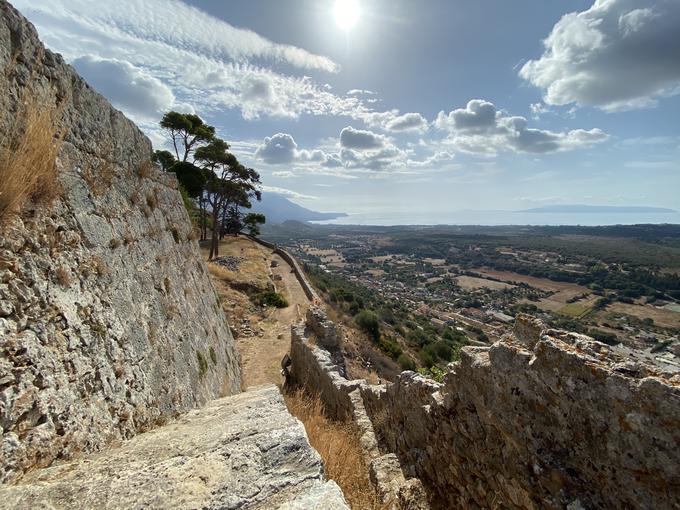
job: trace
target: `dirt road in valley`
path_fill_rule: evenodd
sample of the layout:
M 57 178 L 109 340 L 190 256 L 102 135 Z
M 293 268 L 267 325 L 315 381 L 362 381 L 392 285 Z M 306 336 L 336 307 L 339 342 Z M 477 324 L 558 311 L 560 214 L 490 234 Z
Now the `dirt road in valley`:
M 257 245 L 265 258 L 268 267 L 274 261 L 277 267 L 271 267 L 277 291 L 285 297 L 289 304 L 287 308 L 267 310 L 265 318 L 253 324 L 261 334 L 237 339 L 237 347 L 241 356 L 242 374 L 242 386 L 245 390 L 250 387 L 269 383 L 278 384 L 282 383 L 280 361 L 289 350 L 290 346 L 290 329 L 291 325 L 305 315 L 309 305 L 309 301 L 291 268 L 279 255 L 273 253 L 267 248 Z

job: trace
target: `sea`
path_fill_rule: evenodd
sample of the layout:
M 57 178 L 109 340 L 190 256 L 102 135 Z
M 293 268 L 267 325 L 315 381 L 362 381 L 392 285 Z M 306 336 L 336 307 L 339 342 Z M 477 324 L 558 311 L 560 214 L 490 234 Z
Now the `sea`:
M 639 213 L 603 212 L 588 213 L 562 212 L 536 212 L 497 210 L 460 210 L 454 211 L 433 213 L 423 212 L 373 212 L 349 213 L 345 216 L 330 220 L 312 222 L 319 224 L 360 225 L 392 226 L 397 225 L 473 225 L 488 226 L 511 225 L 529 225 L 542 226 L 574 225 L 589 226 L 643 224 L 680 224 L 680 212 Z

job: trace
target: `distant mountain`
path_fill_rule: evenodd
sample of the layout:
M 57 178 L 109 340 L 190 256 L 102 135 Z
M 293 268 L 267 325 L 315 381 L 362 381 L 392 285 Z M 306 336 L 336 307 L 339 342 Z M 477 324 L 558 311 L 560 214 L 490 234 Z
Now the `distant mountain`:
M 635 206 L 606 206 L 584 205 L 550 205 L 541 207 L 524 210 L 517 212 L 534 213 L 674 213 L 678 211 L 672 209 L 655 207 Z
M 265 192 L 262 196 L 262 202 L 253 202 L 252 212 L 263 213 L 266 217 L 267 224 L 276 224 L 291 220 L 303 222 L 312 221 L 328 220 L 346 216 L 346 213 L 327 213 L 310 210 L 292 202 L 284 196 L 280 194 L 269 192 Z

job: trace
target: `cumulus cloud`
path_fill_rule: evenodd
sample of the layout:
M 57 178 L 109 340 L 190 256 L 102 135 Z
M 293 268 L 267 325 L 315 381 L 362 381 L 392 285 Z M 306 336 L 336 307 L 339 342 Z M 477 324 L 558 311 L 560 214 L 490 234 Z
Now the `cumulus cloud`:
M 448 163 L 451 163 L 456 156 L 452 152 L 444 151 L 438 151 L 423 160 L 416 160 L 408 159 L 408 166 L 414 168 L 435 168 Z
M 361 117 L 368 126 L 390 132 L 407 132 L 409 131 L 422 133 L 428 129 L 428 121 L 419 113 L 410 113 L 400 114 L 398 109 L 382 112 L 371 112 L 363 114 Z
M 73 64 L 76 69 L 95 89 L 105 96 L 117 107 L 137 117 L 152 118 L 174 106 L 175 98 L 170 88 L 154 77 L 128 63 L 112 59 L 102 59 L 89 55 L 74 60 Z
M 556 132 L 528 127 L 527 119 L 519 116 L 511 116 L 496 108 L 494 104 L 483 100 L 470 100 L 465 108 L 456 109 L 448 113 L 440 112 L 435 121 L 435 126 L 439 129 L 447 131 L 449 135 L 445 141 L 449 146 L 468 153 L 493 155 L 498 152 L 507 150 L 530 153 L 548 153 L 590 146 L 608 140 L 608 135 L 599 129 L 584 130 L 580 129 L 563 132 Z
M 340 134 L 340 143 L 343 148 L 364 150 L 371 149 L 379 149 L 385 147 L 387 143 L 386 137 L 367 130 L 356 129 L 350 126 L 343 128 Z
M 261 145 L 257 147 L 254 156 L 268 164 L 275 165 L 297 163 L 325 163 L 327 157 L 322 150 L 315 150 L 311 151 L 298 149 L 298 145 L 290 134 L 282 133 L 278 133 L 270 137 L 266 137 L 263 141 Z
M 411 130 L 421 131 L 427 128 L 427 121 L 420 113 L 407 113 L 406 114 L 398 116 L 391 120 L 386 125 L 386 129 L 389 131 L 413 131 Z
M 271 164 L 286 164 L 294 161 L 297 153 L 297 145 L 292 136 L 288 134 L 280 133 L 265 138 L 262 145 L 258 147 L 255 153 L 255 157 L 262 160 L 266 163 Z
M 608 110 L 621 110 L 654 105 L 658 97 L 680 94 L 680 2 L 672 0 L 597 0 L 588 10 L 567 14 L 560 19 L 544 42 L 545 51 L 539 59 L 528 61 L 520 70 L 521 77 L 544 90 L 544 102 L 554 105 L 576 104 L 582 106 L 593 106 Z

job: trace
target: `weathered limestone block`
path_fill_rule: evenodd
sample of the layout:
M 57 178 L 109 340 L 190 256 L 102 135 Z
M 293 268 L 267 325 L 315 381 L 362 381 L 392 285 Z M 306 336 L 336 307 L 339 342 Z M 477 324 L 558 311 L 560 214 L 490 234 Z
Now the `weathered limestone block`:
M 545 326 L 541 320 L 528 314 L 519 313 L 515 318 L 514 331 L 514 338 L 531 350 L 539 340 L 542 332 L 545 328 Z
M 552 508 L 676 508 L 680 495 L 680 388 L 677 381 L 651 367 L 619 359 L 608 347 L 585 336 L 547 329 L 529 342 L 517 337 L 503 339 L 489 348 L 463 348 L 460 361 L 453 365 L 442 386 L 405 371 L 394 384 L 383 388 L 361 387 L 365 405 L 383 449 L 396 453 L 406 474 L 418 476 L 434 501 L 444 508 L 465 507 Z
M 327 410 L 333 418 L 341 420 L 350 419 L 352 415 L 352 403 L 349 394 L 365 382 L 361 380 L 349 381 L 341 374 L 342 368 L 336 365 L 329 351 L 314 344 L 305 336 L 305 323 L 291 325 L 291 353 L 292 362 L 290 373 L 294 383 L 319 391 Z
M 335 324 L 329 320 L 325 312 L 319 307 L 313 306 L 308 309 L 306 316 L 306 324 L 314 334 L 315 340 L 317 344 L 329 350 L 333 350 L 339 348 L 340 339 L 340 335 Z
M 165 426 L 127 441 L 120 447 L 80 459 L 76 462 L 61 464 L 27 474 L 19 484 L 0 489 L 0 509 L 57 508 L 106 508 L 110 509 L 149 508 L 161 509 L 174 508 L 313 509 L 348 510 L 341 491 L 335 483 L 323 481 L 323 464 L 319 454 L 309 445 L 303 424 L 289 414 L 278 389 L 272 385 L 259 387 L 238 395 L 214 401 L 201 409 L 192 411 Z
M 66 134 L 57 161 L 62 195 L 49 210 L 32 210 L 29 204 L 21 217 L 2 227 L 0 239 L 0 482 L 16 480 L 24 471 L 105 447 L 156 425 L 181 412 L 240 390 L 240 374 L 232 336 L 196 243 L 174 178 L 148 166 L 152 145 L 139 129 L 86 84 L 60 57 L 43 48 L 34 29 L 8 2 L 0 0 L 0 140 L 12 133 L 15 116 L 27 87 L 45 101 L 45 107 L 59 103 Z

